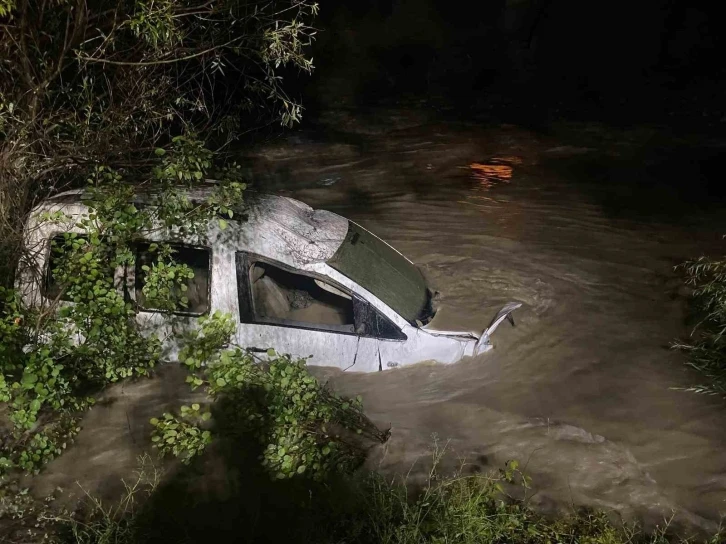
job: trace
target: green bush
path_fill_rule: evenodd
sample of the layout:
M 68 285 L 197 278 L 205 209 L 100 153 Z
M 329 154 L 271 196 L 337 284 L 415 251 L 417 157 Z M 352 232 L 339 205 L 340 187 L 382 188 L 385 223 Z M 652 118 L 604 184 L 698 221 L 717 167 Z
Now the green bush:
M 249 433 L 255 436 L 262 449 L 261 463 L 276 479 L 285 479 L 300 475 L 320 480 L 331 472 L 346 472 L 363 461 L 363 451 L 352 437 L 360 435 L 374 440 L 385 441 L 388 433 L 382 433 L 364 416 L 360 400 L 346 400 L 334 394 L 308 373 L 305 360 L 294 360 L 269 349 L 267 361 L 258 361 L 253 353 L 236 346 L 229 346 L 230 336 L 235 331 L 235 320 L 231 316 L 218 313 L 199 319 L 199 329 L 189 332 L 178 358 L 191 372 L 187 379 L 193 389 L 204 386 L 211 400 L 220 400 L 212 409 L 221 435 Z M 154 418 L 150 421 L 155 428 L 153 440 L 162 452 L 176 455 L 186 462 L 200 454 L 208 442 L 209 431 L 190 423 L 190 417 L 202 413 L 202 421 L 209 412 L 200 411 L 198 404 L 182 408 L 180 418 L 166 413 L 161 419 Z
M 693 287 L 693 301 L 698 321 L 689 340 L 675 343 L 674 347 L 686 351 L 689 355 L 689 365 L 704 374 L 708 381 L 702 384 L 691 387 L 691 391 L 726 397 L 726 257 L 719 259 L 702 258 L 684 263 L 681 267 L 685 272 L 687 284 Z

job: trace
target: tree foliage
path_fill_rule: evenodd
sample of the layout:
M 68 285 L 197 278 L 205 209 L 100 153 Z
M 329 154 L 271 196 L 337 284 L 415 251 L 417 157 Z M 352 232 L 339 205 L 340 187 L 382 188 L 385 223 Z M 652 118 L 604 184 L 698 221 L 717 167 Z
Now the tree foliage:
M 149 375 L 162 356 L 162 341 L 153 334 L 143 334 L 136 323 L 136 307 L 115 282 L 113 271 L 135 266 L 135 242 L 160 229 L 167 237 L 203 237 L 211 220 L 224 230 L 246 190 L 236 164 L 213 168 L 216 158 L 209 141 L 221 146 L 260 123 L 277 120 L 286 127 L 300 120 L 301 106 L 284 92 L 283 77 L 292 68 L 309 74 L 313 66 L 305 51 L 315 35 L 311 23 L 319 7 L 309 0 L 97 0 L 0 0 L 0 211 L 3 233 L 20 233 L 24 215 L 35 200 L 69 186 L 84 187 L 89 213 L 79 218 L 58 213 L 42 218 L 56 223 L 64 234 L 53 241 L 55 299 L 49 308 L 25 308 L 13 291 L 3 288 L 0 359 L 0 399 L 8 416 L 0 456 L 1 467 L 35 471 L 62 451 L 77 432 L 80 413 L 94 402 L 94 392 L 118 380 Z M 201 328 L 179 357 L 193 371 L 189 383 L 206 387 L 211 399 L 223 399 L 214 425 L 239 424 L 256 434 L 264 447 L 263 461 L 275 476 L 284 478 L 304 473 L 316 476 L 354 461 L 354 443 L 341 437 L 340 429 L 378 434 L 363 415 L 359 404 L 336 397 L 307 373 L 304 362 L 277 355 L 264 367 L 244 348 L 227 346 L 234 324 L 228 317 L 217 315 L 200 323 Z M 145 302 L 163 311 L 186 306 L 184 291 L 194 271 L 176 259 L 168 243 L 150 244 L 154 259 L 143 265 Z M 194 405 L 152 421 L 156 446 L 190 461 L 210 442 L 209 411 Z M 219 181 L 211 197 L 198 201 L 187 190 L 211 177 Z M 133 204 L 137 190 L 152 189 L 144 207 Z M 2 247 L 14 255 L 18 247 Z
M 314 35 L 311 23 L 319 8 L 307 0 L 248 1 L 244 0 L 101 0 L 91 3 L 81 0 L 0 0 L 0 213 L 6 231 L 16 231 L 34 198 L 69 184 L 81 185 L 97 163 L 129 170 L 147 165 L 156 152 L 169 146 L 174 135 L 196 134 L 205 141 L 217 134 L 229 140 L 259 123 L 276 119 L 288 126 L 301 118 L 301 106 L 284 92 L 282 77 L 290 68 L 309 73 L 314 67 L 305 52 Z

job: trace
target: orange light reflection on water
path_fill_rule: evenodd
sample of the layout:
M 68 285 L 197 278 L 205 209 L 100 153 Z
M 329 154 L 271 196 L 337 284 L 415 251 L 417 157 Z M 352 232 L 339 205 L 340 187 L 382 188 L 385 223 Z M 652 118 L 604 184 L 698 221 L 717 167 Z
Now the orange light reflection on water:
M 500 164 L 504 162 L 518 163 L 522 161 L 516 157 L 504 157 L 494 159 L 488 163 L 473 162 L 468 167 L 473 178 L 478 181 L 481 189 L 487 190 L 500 183 L 508 183 L 512 180 L 513 169 L 510 164 Z

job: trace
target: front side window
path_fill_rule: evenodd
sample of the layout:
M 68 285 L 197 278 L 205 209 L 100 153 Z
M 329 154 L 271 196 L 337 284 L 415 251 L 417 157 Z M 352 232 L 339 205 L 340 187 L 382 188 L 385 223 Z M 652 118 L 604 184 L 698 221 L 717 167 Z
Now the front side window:
M 176 305 L 171 313 L 198 315 L 208 313 L 210 306 L 210 253 L 209 249 L 170 244 L 171 252 L 170 258 L 175 264 L 182 265 L 187 277 L 178 278 L 164 269 L 166 259 L 160 259 L 157 244 L 144 244 L 137 245 L 134 288 L 136 303 L 142 311 L 170 311 L 167 306 L 169 299 Z M 163 279 L 159 282 L 146 281 L 150 274 Z M 157 292 L 164 289 L 163 293 Z
M 314 277 L 290 271 L 267 262 L 250 260 L 246 254 L 237 254 L 238 286 L 240 297 L 240 321 L 353 334 L 361 336 L 400 340 L 406 338 L 399 328 L 369 304 L 346 290 Z
M 320 280 L 308 276 L 292 273 L 267 263 L 257 262 L 250 267 L 249 276 L 254 317 L 256 321 L 303 327 L 325 329 L 353 333 L 354 327 L 353 305 L 351 296 Z

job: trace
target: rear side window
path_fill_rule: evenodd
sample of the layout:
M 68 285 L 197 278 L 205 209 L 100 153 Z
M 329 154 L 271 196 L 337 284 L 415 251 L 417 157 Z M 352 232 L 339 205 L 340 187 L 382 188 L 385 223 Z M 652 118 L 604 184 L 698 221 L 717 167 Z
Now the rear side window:
M 211 257 L 209 249 L 170 244 L 172 251 L 171 257 L 176 263 L 187 265 L 193 273 L 193 277 L 185 279 L 182 283 L 175 282 L 172 292 L 174 299 L 181 302 L 178 308 L 170 313 L 185 315 L 201 315 L 207 313 L 210 308 L 210 269 Z M 159 265 L 158 253 L 149 243 L 137 245 L 135 272 L 135 298 L 140 309 L 147 311 L 169 311 L 152 302 L 155 292 L 143 289 L 146 285 L 147 273 Z
M 67 289 L 68 285 L 60 279 L 61 269 L 67 260 L 69 249 L 65 244 L 65 240 L 63 235 L 54 236 L 50 241 L 50 251 L 45 273 L 44 290 L 44 295 L 47 299 L 70 301 L 71 297 L 67 293 Z
M 46 298 L 53 300 L 73 301 L 68 292 L 74 281 L 80 279 L 71 274 L 66 278 L 62 268 L 69 265 L 69 259 L 74 255 L 79 256 L 85 253 L 88 243 L 88 237 L 77 233 L 68 233 L 55 236 L 50 240 L 50 251 L 46 266 L 43 289 L 43 293 Z M 111 281 L 114 275 L 114 270 L 110 268 L 104 272 Z

